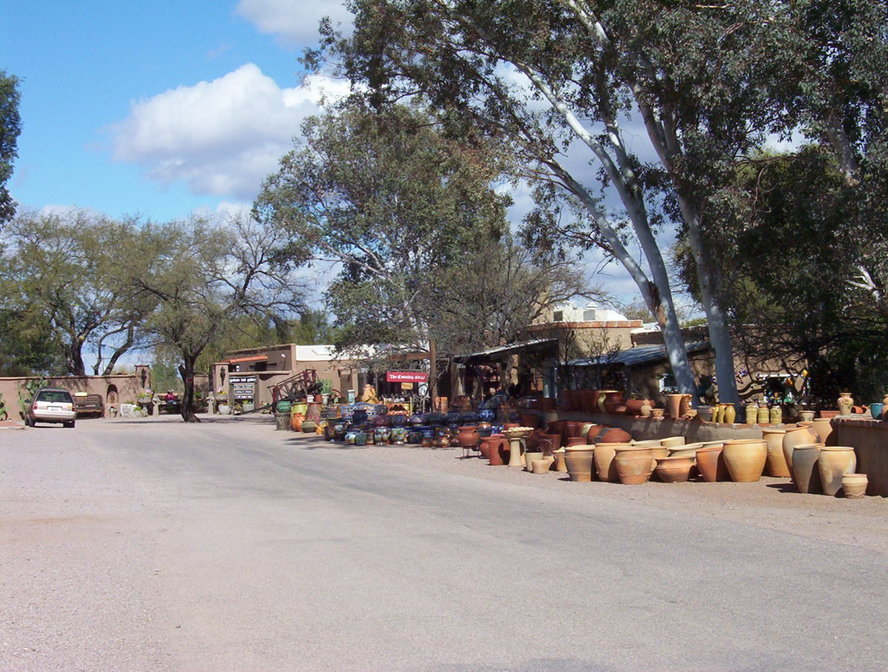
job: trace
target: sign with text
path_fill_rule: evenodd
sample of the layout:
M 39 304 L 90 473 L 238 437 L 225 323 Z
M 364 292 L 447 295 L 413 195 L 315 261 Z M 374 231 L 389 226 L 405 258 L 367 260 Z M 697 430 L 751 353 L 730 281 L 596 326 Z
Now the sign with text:
M 256 376 L 229 376 L 229 382 L 232 392 L 232 396 L 234 400 L 251 400 L 255 397 Z
M 411 383 L 424 383 L 428 381 L 428 373 L 408 371 L 388 371 L 386 374 L 386 382 Z

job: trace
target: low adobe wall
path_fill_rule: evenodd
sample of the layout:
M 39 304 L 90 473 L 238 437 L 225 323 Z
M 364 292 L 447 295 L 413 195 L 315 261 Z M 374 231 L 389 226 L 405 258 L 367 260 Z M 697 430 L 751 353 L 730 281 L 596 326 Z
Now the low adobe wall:
M 135 374 L 117 374 L 105 376 L 68 376 L 46 377 L 47 386 L 66 389 L 72 393 L 81 392 L 100 395 L 104 401 L 107 415 L 107 406 L 112 403 L 133 402 L 142 391 L 142 377 Z M 19 398 L 29 397 L 24 387 L 29 380 L 39 380 L 39 377 L 0 377 L 0 388 L 10 420 L 20 420 Z

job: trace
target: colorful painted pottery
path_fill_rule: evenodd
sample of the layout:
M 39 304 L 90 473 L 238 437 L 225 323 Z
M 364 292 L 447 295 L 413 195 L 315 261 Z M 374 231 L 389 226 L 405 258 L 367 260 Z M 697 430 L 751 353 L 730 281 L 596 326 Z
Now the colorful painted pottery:
M 881 402 L 878 402 L 870 404 L 870 413 L 872 418 L 876 420 L 882 420 L 883 413 L 884 407 Z
M 736 482 L 755 482 L 759 480 L 763 472 L 767 459 L 767 447 L 764 440 L 754 439 L 738 439 L 724 441 L 723 454 L 724 460 L 732 480 Z
M 837 401 L 837 406 L 839 410 L 839 415 L 846 416 L 851 415 L 854 402 L 850 392 L 841 392 Z
M 615 448 L 614 461 L 620 481 L 625 485 L 633 485 L 646 483 L 650 478 L 656 463 L 653 458 L 650 447 L 628 445 Z
M 696 451 L 696 465 L 701 475 L 706 482 L 726 481 L 731 479 L 722 455 L 723 449 L 723 444 L 716 444 L 702 447 Z
M 615 456 L 615 448 L 631 445 L 627 443 L 599 443 L 595 445 L 594 461 L 597 478 L 602 481 L 616 483 L 620 482 L 619 475 L 613 461 Z
M 665 483 L 683 482 L 688 480 L 692 469 L 695 464 L 695 457 L 689 456 L 683 456 L 675 457 L 672 456 L 656 458 L 657 465 L 655 469 L 655 472 L 659 480 Z
M 822 444 L 815 443 L 798 445 L 794 447 L 792 455 L 792 468 L 794 481 L 800 493 L 822 493 L 818 463 L 820 455 Z
M 823 493 L 829 496 L 836 496 L 842 485 L 842 477 L 855 472 L 857 464 L 856 454 L 854 448 L 849 446 L 823 446 L 820 451 L 818 465 Z
M 845 498 L 852 499 L 859 499 L 864 497 L 868 483 L 868 479 L 866 474 L 858 474 L 847 474 L 842 477 L 842 488 Z
M 818 438 L 818 434 L 813 431 L 813 426 L 798 425 L 794 428 L 787 429 L 786 434 L 784 435 L 782 448 L 787 466 L 791 475 L 793 472 L 792 458 L 794 446 L 823 442 Z
M 572 446 L 564 448 L 564 458 L 566 467 L 571 481 L 582 482 L 588 482 L 592 480 L 592 473 L 594 454 L 598 448 L 594 446 L 584 445 L 582 446 Z
M 404 426 L 398 426 L 392 428 L 390 434 L 390 440 L 392 444 L 399 445 L 404 445 L 406 442 L 407 433 L 408 429 Z
M 303 413 L 295 412 L 291 412 L 290 417 L 290 427 L 293 431 L 300 432 L 302 431 L 302 425 L 305 419 Z
M 782 424 L 782 407 L 778 404 L 774 404 L 770 409 L 769 418 L 770 424 L 775 425 Z
M 302 433 L 315 433 L 317 429 L 317 422 L 310 420 L 305 420 L 302 424 Z
M 390 431 L 388 427 L 378 426 L 374 428 L 373 434 L 374 444 L 381 445 L 388 444 L 389 442 Z
M 767 455 L 766 470 L 769 476 L 790 478 L 791 474 L 783 451 L 783 442 L 786 432 L 784 429 L 770 429 L 763 429 L 763 437 L 767 446 Z

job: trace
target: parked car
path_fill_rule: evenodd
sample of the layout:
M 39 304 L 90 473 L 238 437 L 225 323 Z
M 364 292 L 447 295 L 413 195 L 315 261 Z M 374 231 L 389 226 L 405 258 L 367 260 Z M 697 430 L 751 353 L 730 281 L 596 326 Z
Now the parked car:
M 75 425 L 76 413 L 72 396 L 67 390 L 54 388 L 45 388 L 38 391 L 32 399 L 26 410 L 25 419 L 26 425 L 34 427 L 37 422 L 54 423 L 61 423 L 66 427 L 73 428 Z
M 104 405 L 102 396 L 98 394 L 88 394 L 84 392 L 75 392 L 73 396 L 74 408 L 77 416 L 93 415 L 100 417 L 104 417 Z

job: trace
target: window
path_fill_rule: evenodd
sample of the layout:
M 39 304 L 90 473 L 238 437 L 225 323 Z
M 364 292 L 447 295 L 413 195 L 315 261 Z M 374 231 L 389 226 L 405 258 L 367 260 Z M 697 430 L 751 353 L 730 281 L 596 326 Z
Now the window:
M 553 321 L 558 322 L 563 321 L 563 311 L 558 310 L 560 311 L 554 311 L 553 314 Z

